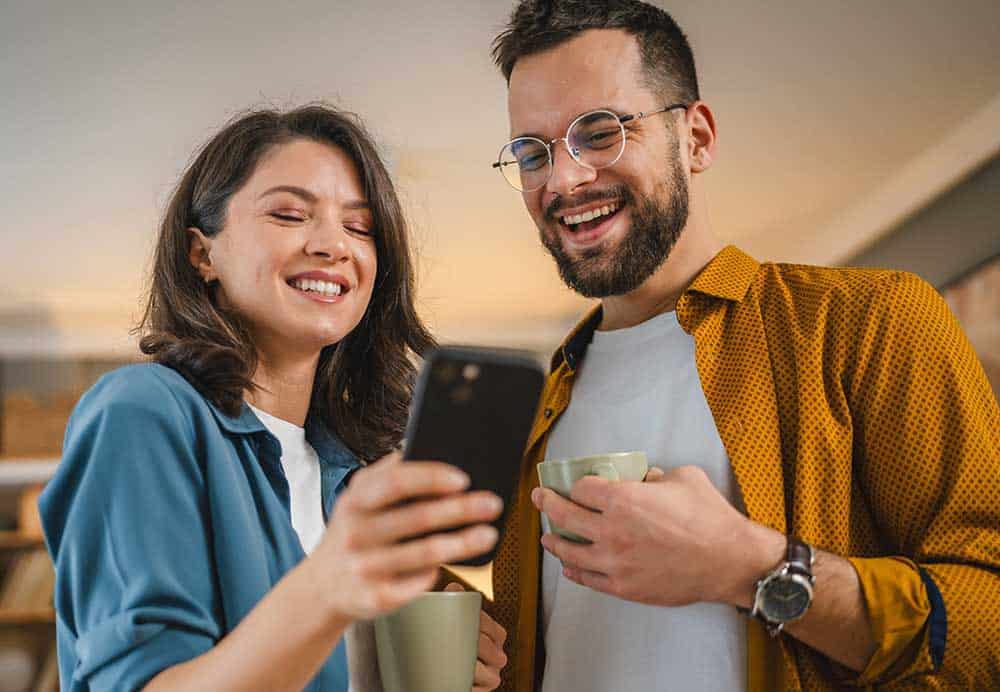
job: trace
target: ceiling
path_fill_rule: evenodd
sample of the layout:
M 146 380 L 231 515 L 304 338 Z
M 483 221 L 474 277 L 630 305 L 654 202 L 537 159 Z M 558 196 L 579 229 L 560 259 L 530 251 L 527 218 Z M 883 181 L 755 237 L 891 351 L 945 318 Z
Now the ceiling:
M 505 0 L 263 2 L 63 2 L 23 0 L 5 4 L 0 23 L 0 86 L 5 96 L 0 125 L 0 352 L 99 351 L 127 348 L 160 210 L 193 151 L 231 116 L 254 105 L 291 106 L 320 98 L 360 113 L 382 143 L 395 173 L 417 238 L 420 311 L 445 339 L 548 346 L 586 304 L 562 286 L 517 195 L 488 166 L 507 133 L 504 83 L 489 60 L 489 45 L 513 5 Z M 655 3 L 670 10 L 691 38 L 705 98 L 716 112 L 720 138 L 717 162 L 706 177 L 714 232 L 762 258 L 821 263 L 842 261 L 1000 150 L 1000 4 L 994 0 L 843 0 L 682 0 Z

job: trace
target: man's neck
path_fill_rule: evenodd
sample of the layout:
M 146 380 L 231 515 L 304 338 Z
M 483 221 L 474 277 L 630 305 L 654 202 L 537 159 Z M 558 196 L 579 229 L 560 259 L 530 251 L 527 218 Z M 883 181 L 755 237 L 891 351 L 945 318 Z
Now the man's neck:
M 723 247 L 721 243 L 703 228 L 689 222 L 688 226 L 681 234 L 666 261 L 638 288 L 625 295 L 602 298 L 602 320 L 598 330 L 607 331 L 635 326 L 660 314 L 674 310 L 682 293 Z

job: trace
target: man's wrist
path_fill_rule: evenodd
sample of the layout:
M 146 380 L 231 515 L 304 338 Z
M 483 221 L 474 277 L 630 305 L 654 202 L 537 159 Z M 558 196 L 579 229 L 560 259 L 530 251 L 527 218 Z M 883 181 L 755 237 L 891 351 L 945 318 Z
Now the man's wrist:
M 718 601 L 749 611 L 752 606 L 756 583 L 784 560 L 787 547 L 787 539 L 782 533 L 747 519 L 746 528 L 730 552 L 732 556 L 732 569 L 722 576 L 725 584 Z

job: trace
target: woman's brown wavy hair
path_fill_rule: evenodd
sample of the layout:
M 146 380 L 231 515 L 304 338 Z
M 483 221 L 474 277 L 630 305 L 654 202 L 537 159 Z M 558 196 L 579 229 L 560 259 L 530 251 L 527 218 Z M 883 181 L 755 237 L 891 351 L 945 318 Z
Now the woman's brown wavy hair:
M 372 298 L 358 326 L 338 343 L 322 349 L 313 389 L 309 416 L 319 416 L 363 461 L 375 460 L 397 446 L 403 434 L 415 371 L 412 354 L 422 355 L 434 343 L 414 308 L 414 284 L 407 225 L 393 184 L 369 134 L 357 116 L 322 105 L 309 105 L 289 111 L 256 110 L 236 118 L 204 145 L 175 188 L 160 226 L 147 305 L 137 330 L 142 336 L 139 348 L 154 361 L 175 369 L 215 405 L 233 417 L 240 412 L 245 391 L 253 387 L 252 378 L 257 366 L 257 353 L 248 330 L 238 314 L 222 308 L 189 261 L 189 227 L 198 227 L 209 238 L 224 230 L 228 200 L 247 182 L 263 155 L 273 147 L 301 138 L 329 144 L 345 152 L 357 166 L 373 216 L 378 267 Z

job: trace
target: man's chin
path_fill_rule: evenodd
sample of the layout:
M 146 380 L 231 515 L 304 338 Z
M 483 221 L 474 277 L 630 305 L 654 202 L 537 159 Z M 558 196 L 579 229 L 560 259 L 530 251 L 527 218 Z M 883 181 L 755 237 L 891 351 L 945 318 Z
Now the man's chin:
M 603 261 L 599 254 L 591 257 L 569 260 L 565 257 L 554 257 L 562 280 L 569 288 L 583 297 L 600 299 L 615 294 L 611 287 L 612 281 L 612 273 L 607 260 Z

